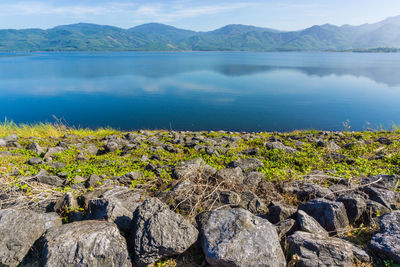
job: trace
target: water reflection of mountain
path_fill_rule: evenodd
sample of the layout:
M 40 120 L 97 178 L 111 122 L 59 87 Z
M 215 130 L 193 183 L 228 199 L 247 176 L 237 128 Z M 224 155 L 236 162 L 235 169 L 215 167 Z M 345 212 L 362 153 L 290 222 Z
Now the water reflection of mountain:
M 347 75 L 358 77 L 363 77 L 388 86 L 400 86 L 400 66 L 395 62 L 360 62 L 354 59 L 354 65 L 352 60 L 333 64 L 325 63 L 314 64 L 309 62 L 302 62 L 298 59 L 285 58 L 281 61 L 277 60 L 268 64 L 251 64 L 250 62 L 258 59 L 219 57 L 218 56 L 205 58 L 201 57 L 158 57 L 154 58 L 148 57 L 127 58 L 123 57 L 91 57 L 80 59 L 64 57 L 47 57 L 33 56 L 18 60 L 17 64 L 11 60 L 0 61 L 0 79 L 14 79 L 18 80 L 43 78 L 48 79 L 56 78 L 69 79 L 88 79 L 114 77 L 127 75 L 140 76 L 153 79 L 159 79 L 177 75 L 182 75 L 192 72 L 213 72 L 228 76 L 245 76 L 276 71 L 297 71 L 310 76 L 326 77 L 332 75 L 342 76 Z M 262 58 L 263 61 L 269 61 L 269 59 Z
M 388 86 L 400 86 L 400 69 L 389 67 L 352 67 L 354 68 L 344 67 L 340 68 L 336 67 L 280 67 L 256 65 L 224 65 L 216 68 L 216 71 L 227 76 L 240 76 L 251 75 L 282 70 L 289 70 L 301 72 L 309 76 L 313 76 L 324 77 L 334 75 L 341 76 L 348 75 L 358 77 L 365 77 L 378 83 L 382 83 Z

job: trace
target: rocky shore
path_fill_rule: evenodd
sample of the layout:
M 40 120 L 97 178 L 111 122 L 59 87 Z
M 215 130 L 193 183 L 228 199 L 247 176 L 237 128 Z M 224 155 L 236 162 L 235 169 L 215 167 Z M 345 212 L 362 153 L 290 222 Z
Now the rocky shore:
M 10 134 L 0 138 L 0 266 L 400 266 L 400 156 L 400 131 L 355 132 L 335 132 L 299 131 L 287 133 L 186 132 L 168 131 L 139 131 L 135 132 L 66 130 L 53 136 L 49 135 Z

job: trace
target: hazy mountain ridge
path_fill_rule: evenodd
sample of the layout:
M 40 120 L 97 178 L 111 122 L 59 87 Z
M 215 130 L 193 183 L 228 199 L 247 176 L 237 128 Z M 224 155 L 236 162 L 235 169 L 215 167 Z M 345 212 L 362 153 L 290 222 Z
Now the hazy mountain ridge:
M 352 26 L 348 25 L 338 26 L 328 24 L 322 25 L 316 25 L 303 30 L 286 32 L 272 29 L 245 25 L 229 25 L 213 31 L 205 32 L 198 32 L 180 29 L 159 23 L 150 23 L 126 29 L 110 26 L 82 23 L 60 26 L 45 30 L 39 29 L 9 30 L 0 30 L 0 51 L 131 51 L 180 51 L 184 50 L 201 51 L 307 51 L 364 49 L 384 47 L 400 48 L 400 16 L 390 18 L 374 24 L 365 24 L 358 26 Z

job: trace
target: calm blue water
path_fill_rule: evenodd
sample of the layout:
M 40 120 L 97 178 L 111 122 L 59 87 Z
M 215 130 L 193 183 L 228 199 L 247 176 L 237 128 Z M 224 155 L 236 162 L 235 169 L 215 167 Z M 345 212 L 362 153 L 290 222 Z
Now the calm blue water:
M 64 119 L 70 126 L 91 127 L 110 126 L 124 130 L 141 129 L 216 130 L 263 131 L 307 129 L 343 130 L 343 123 L 348 119 L 353 130 L 360 130 L 370 128 L 389 127 L 394 123 L 400 124 L 400 54 L 313 53 L 154 53 L 124 52 L 120 53 L 58 53 L 0 54 L 0 120 L 6 118 L 19 123 L 54 122 L 53 116 Z

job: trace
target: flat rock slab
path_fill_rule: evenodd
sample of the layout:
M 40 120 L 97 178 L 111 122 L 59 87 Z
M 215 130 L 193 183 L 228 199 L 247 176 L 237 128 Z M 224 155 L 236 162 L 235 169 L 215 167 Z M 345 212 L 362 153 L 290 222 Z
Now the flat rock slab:
M 0 210 L 0 266 L 16 266 L 21 262 L 32 246 L 43 234 L 47 229 L 56 226 L 61 225 L 61 219 L 56 215 L 51 213 L 49 214 L 42 214 L 27 210 L 8 210 Z
M 354 246 L 348 242 L 338 238 L 333 238 L 305 232 L 297 231 L 287 239 L 290 247 L 290 251 L 295 254 L 294 261 L 296 265 L 294 266 L 320 267 L 337 266 L 348 267 L 352 267 L 355 260 L 357 259 L 363 262 L 368 262 L 370 258 L 365 251 Z
M 400 211 L 396 211 L 383 215 L 380 222 L 381 229 L 381 233 L 374 235 L 371 241 L 370 246 L 377 254 L 394 261 L 398 264 L 400 264 Z
M 118 229 L 114 223 L 99 221 L 80 221 L 49 229 L 43 237 L 39 240 L 35 246 L 35 250 L 38 251 L 36 262 L 39 262 L 39 266 L 46 266 L 50 267 L 57 266 L 88 266 L 101 267 L 105 266 L 116 267 L 132 267 L 125 239 L 120 234 Z M 25 265 L 30 267 L 30 264 Z
M 198 219 L 201 229 L 201 240 L 202 246 L 207 262 L 212 266 L 261 266 L 280 267 L 286 266 L 286 261 L 281 247 L 276 229 L 268 220 L 258 217 L 243 209 L 228 209 L 203 213 L 199 215 Z

